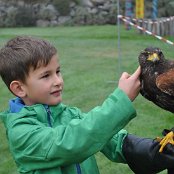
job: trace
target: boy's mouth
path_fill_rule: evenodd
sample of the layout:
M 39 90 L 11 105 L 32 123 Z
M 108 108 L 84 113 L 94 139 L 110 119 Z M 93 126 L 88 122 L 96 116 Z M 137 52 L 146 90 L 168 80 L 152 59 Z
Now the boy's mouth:
M 60 96 L 62 92 L 62 90 L 59 90 L 51 92 L 51 96 L 52 95 L 56 97 Z

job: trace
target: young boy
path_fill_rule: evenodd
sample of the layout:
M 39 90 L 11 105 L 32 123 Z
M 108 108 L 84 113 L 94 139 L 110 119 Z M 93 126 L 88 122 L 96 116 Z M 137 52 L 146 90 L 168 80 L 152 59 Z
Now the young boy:
M 126 130 L 121 130 L 130 120 L 136 116 L 136 112 L 132 105 L 131 101 L 135 99 L 139 92 L 140 84 L 139 80 L 140 68 L 138 68 L 132 76 L 127 73 L 123 73 L 119 81 L 118 88 L 104 101 L 102 105 L 96 107 L 87 113 L 82 113 L 78 108 L 66 106 L 62 102 L 63 81 L 60 70 L 60 66 L 58 60 L 56 48 L 46 41 L 41 39 L 27 36 L 19 36 L 9 41 L 0 51 L 0 74 L 3 80 L 9 89 L 17 98 L 10 100 L 8 110 L 0 114 L 6 128 L 10 149 L 20 173 L 44 174 L 98 174 L 99 172 L 94 156 L 96 152 L 101 151 L 111 160 L 117 162 L 126 162 L 125 157 L 128 162 L 132 157 L 132 153 L 134 149 L 134 142 L 136 142 L 135 146 L 139 146 L 135 138 L 127 134 Z M 141 152 L 136 154 L 136 158 L 141 158 Z M 131 165 L 132 170 L 137 169 L 137 166 Z M 163 166 L 161 170 L 167 167 Z M 147 152 L 144 156 L 148 156 Z
M 130 120 L 136 116 L 136 112 L 131 103 L 136 97 L 139 91 L 140 83 L 138 78 L 140 73 L 139 67 L 136 72 L 131 76 L 127 73 L 123 73 L 120 79 L 118 87 L 104 102 L 102 106 L 98 106 L 87 113 L 82 113 L 78 108 L 66 106 L 62 103 L 63 80 L 61 75 L 56 48 L 46 41 L 41 39 L 25 36 L 20 36 L 9 41 L 0 51 L 0 74 L 3 80 L 9 89 L 16 97 L 9 102 L 9 109 L 0 115 L 6 127 L 10 150 L 18 167 L 19 172 L 22 173 L 71 174 L 95 174 L 99 173 L 95 159 L 93 155 L 97 152 L 101 150 L 112 160 L 120 161 L 124 161 L 121 150 L 122 138 L 126 135 L 126 131 L 119 132 Z M 117 146 L 117 151 L 111 148 Z M 114 138 L 111 137 L 118 133 Z

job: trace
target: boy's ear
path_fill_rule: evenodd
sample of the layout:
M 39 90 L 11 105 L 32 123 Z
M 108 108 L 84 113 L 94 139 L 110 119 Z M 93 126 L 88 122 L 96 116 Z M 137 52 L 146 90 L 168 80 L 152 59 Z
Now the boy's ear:
M 23 83 L 19 81 L 12 81 L 10 85 L 10 89 L 13 94 L 21 98 L 26 96 L 25 88 L 23 87 Z

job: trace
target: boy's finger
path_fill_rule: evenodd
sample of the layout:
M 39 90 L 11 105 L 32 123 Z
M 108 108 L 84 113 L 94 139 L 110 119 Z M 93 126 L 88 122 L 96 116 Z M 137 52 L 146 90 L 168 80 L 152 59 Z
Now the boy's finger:
M 128 72 L 123 72 L 121 76 L 121 79 L 126 79 L 130 77 L 130 74 L 126 73 Z
M 141 70 L 140 65 L 132 75 L 131 77 L 138 78 L 141 72 Z

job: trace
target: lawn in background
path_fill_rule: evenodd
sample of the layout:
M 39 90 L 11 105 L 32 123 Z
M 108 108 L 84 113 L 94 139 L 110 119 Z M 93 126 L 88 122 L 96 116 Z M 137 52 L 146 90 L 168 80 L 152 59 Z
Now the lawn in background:
M 58 50 L 59 57 L 61 65 L 61 69 L 65 84 L 63 96 L 63 100 L 65 104 L 78 107 L 82 109 L 82 111 L 86 112 L 93 108 L 94 106 L 102 104 L 103 100 L 117 87 L 117 83 L 120 75 L 124 70 L 132 74 L 138 66 L 137 58 L 140 51 L 149 46 L 156 46 L 162 49 L 167 58 L 174 58 L 173 46 L 167 44 L 151 36 L 145 35 L 140 35 L 137 30 L 133 29 L 127 32 L 122 26 L 120 29 L 120 50 L 118 55 L 118 47 L 117 26 L 106 26 L 61 27 L 49 28 L 12 28 L 0 29 L 0 47 L 8 40 L 18 35 L 30 35 L 45 38 L 54 44 Z M 161 131 L 165 128 L 172 128 L 174 121 L 174 115 L 159 108 L 139 95 L 134 102 L 134 105 L 137 111 L 137 117 L 130 122 L 125 128 L 131 133 L 141 136 L 154 138 L 161 135 Z M 1 131 L 0 136 L 0 173 L 5 174 L 17 174 L 16 167 L 9 151 L 4 128 L 2 123 L 0 121 L 0 127 Z M 133 174 L 127 166 L 128 165 L 113 163 L 106 159 L 101 153 L 97 153 L 96 156 L 101 174 Z M 0 82 L 0 111 L 3 111 L 7 107 L 9 98 L 13 97 L 2 82 Z M 108 118 L 108 121 L 112 121 L 112 118 Z

